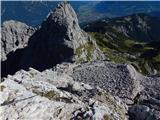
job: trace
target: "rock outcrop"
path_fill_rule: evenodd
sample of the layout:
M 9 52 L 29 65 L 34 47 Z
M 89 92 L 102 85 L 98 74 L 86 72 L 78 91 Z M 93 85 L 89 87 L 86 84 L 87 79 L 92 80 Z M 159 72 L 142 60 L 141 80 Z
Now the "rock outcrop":
M 135 71 L 135 70 L 131 65 L 123 64 L 119 64 L 117 65 L 109 62 L 101 61 L 96 62 L 92 62 L 80 64 L 60 64 L 53 68 L 40 72 L 32 68 L 30 68 L 28 72 L 23 70 L 18 71 L 15 75 L 12 76 L 8 75 L 7 78 L 3 78 L 3 81 L 0 85 L 1 89 L 0 96 L 0 102 L 1 104 L 0 109 L 1 113 L 0 114 L 1 118 L 9 119 L 36 119 L 74 119 L 90 119 L 101 120 L 105 119 L 122 120 L 128 120 L 128 116 L 130 120 L 144 120 L 144 118 L 151 120 L 158 120 L 160 115 L 160 105 L 159 100 L 160 82 L 158 77 L 153 78 L 144 76 Z
M 84 60 L 84 61 L 89 60 L 103 59 L 103 55 L 100 51 L 96 45 L 95 41 L 91 40 L 93 39 L 79 27 L 78 20 L 76 14 L 73 9 L 68 3 L 63 2 L 57 5 L 57 7 L 53 12 L 49 13 L 46 19 L 42 24 L 40 29 L 32 36 L 28 47 L 22 59 L 22 61 L 21 65 L 26 64 L 35 68 L 41 67 L 52 66 L 58 63 L 65 62 L 70 62 Z M 26 57 L 27 58 L 30 57 L 30 59 L 26 61 Z
M 160 119 L 160 92 L 159 94 L 160 88 L 160 77 L 147 77 L 140 74 L 135 70 L 133 66 L 125 64 L 115 64 L 108 62 L 91 62 L 89 63 L 85 63 L 77 66 L 73 68 L 71 76 L 72 76 L 75 81 L 77 81 L 87 83 L 92 86 L 99 86 L 105 90 L 113 95 L 120 97 L 129 107 L 129 115 L 131 120 L 142 120 L 147 119 L 152 120 L 156 120 Z
M 34 119 L 32 120 L 38 119 L 42 120 L 47 119 L 53 120 L 57 119 L 66 120 L 89 119 L 100 120 L 105 119 L 122 120 L 126 120 L 127 118 L 125 114 L 127 111 L 127 107 L 119 98 L 111 96 L 110 94 L 103 90 L 97 87 L 93 87 L 89 85 L 83 83 L 75 82 L 71 77 L 64 73 L 60 73 L 59 71 L 49 70 L 43 71 L 45 72 L 40 72 L 36 70 L 30 68 L 28 72 L 22 70 L 17 72 L 14 76 L 8 76 L 0 85 L 1 89 L 0 94 L 0 119 L 7 119 L 9 120 L 14 119 L 18 120 L 23 119 Z
M 24 49 L 15 51 L 15 53 L 9 56 L 7 60 L 6 61 L 2 63 L 2 69 L 4 72 L 4 76 L 8 74 L 12 74 L 16 72 L 18 70 L 23 69 L 27 70 L 30 66 L 38 70 L 42 71 L 46 69 L 50 68 L 56 65 L 57 64 L 65 62 L 75 62 L 95 60 L 100 59 L 104 59 L 105 57 L 104 56 L 98 47 L 94 39 L 85 32 L 79 27 L 78 20 L 76 14 L 70 4 L 65 2 L 63 2 L 59 4 L 58 5 L 55 10 L 49 13 L 47 17 L 42 23 L 41 25 L 29 39 L 28 46 Z M 9 68 L 11 64 L 14 64 L 13 71 Z M 21 31 L 25 30 L 22 29 Z M 16 61 L 16 63 L 13 62 Z
M 136 96 L 138 92 L 140 92 L 143 88 L 140 84 L 141 79 L 144 79 L 143 76 L 142 76 L 136 72 L 136 71 L 131 65 L 115 64 L 108 62 L 103 62 L 99 61 L 101 62 L 94 62 L 82 64 L 74 68 L 73 71 L 72 78 L 73 76 L 74 80 L 87 83 L 92 85 L 95 86 L 97 85 L 106 90 L 112 94 L 120 97 L 123 98 L 131 100 L 132 99 Z
M 95 87 L 98 86 L 106 91 L 112 95 L 117 96 L 125 103 L 128 105 L 129 109 L 128 113 L 131 120 L 144 120 L 144 118 L 146 118 L 150 120 L 156 120 L 160 118 L 160 103 L 159 105 L 160 97 L 159 99 L 160 93 L 159 95 L 160 87 L 160 77 L 147 77 L 142 75 L 136 71 L 132 65 L 126 64 L 114 64 L 110 62 L 103 61 L 100 61 L 96 62 L 90 62 L 81 64 L 59 65 L 55 68 L 59 73 L 63 73 L 64 72 L 73 77 L 74 80 L 79 82 L 83 82 Z
M 26 47 L 28 43 L 29 39 L 30 36 L 34 33 L 35 29 L 31 27 L 26 25 L 26 24 L 16 21 L 12 20 L 8 21 L 7 21 L 2 24 L 1 31 L 1 60 L 3 61 L 7 59 L 7 55 L 11 52 L 13 52 L 17 50 L 18 49 L 20 49 Z

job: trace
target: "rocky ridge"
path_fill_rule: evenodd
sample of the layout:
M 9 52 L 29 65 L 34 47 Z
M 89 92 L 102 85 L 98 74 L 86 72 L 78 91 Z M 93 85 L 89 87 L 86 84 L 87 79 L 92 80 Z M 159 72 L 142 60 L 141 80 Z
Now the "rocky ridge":
M 138 42 L 148 42 L 159 41 L 159 27 L 160 27 L 159 23 L 160 19 L 159 17 L 155 17 L 148 14 L 142 13 L 138 13 L 136 14 L 132 14 L 127 16 L 119 17 L 111 19 L 105 18 L 90 23 L 85 26 L 84 25 L 85 30 L 90 32 L 92 31 L 99 32 L 103 33 L 110 34 L 110 32 L 114 33 L 115 31 L 122 34 L 126 37 L 133 39 Z
M 40 72 L 34 69 L 30 68 L 30 70 L 26 71 L 22 70 L 17 72 L 15 75 L 11 76 L 10 75 L 6 78 L 2 79 L 5 81 L 0 84 L 1 89 L 0 94 L 0 104 L 1 102 L 0 111 L 0 119 L 7 119 L 9 120 L 14 119 L 18 120 L 23 119 L 34 119 L 32 120 L 40 119 L 42 120 L 47 119 L 55 120 L 54 119 L 68 120 L 71 119 L 73 120 L 82 119 L 93 119 L 97 120 L 104 119 L 123 120 L 127 120 L 127 116 L 125 114 L 127 111 L 127 106 L 117 97 L 113 97 L 107 92 L 97 87 L 93 87 L 89 85 L 79 82 L 74 81 L 72 77 L 64 73 L 60 73 L 59 71 L 51 70 L 47 70 L 43 72 Z
M 26 47 L 28 43 L 30 36 L 32 36 L 35 30 L 34 28 L 27 25 L 23 23 L 17 21 L 9 20 L 11 21 L 7 21 L 2 24 L 1 31 L 1 48 L 2 46 L 1 53 L 1 60 L 3 61 L 7 59 L 7 55 L 11 52 L 13 52 L 17 50 L 18 49 L 20 49 Z
M 127 16 L 123 18 L 118 19 L 120 20 L 114 21 L 118 24 L 114 26 L 113 27 L 113 28 L 119 30 L 117 31 L 121 32 L 128 37 L 132 38 L 138 41 L 150 42 L 153 41 L 158 41 L 160 40 L 159 37 L 159 32 L 158 27 L 159 29 L 160 25 L 158 24 L 160 20 L 158 17 L 153 17 L 149 15 L 145 14 L 134 14 L 136 15 Z M 119 24 L 118 23 L 118 22 L 122 24 L 121 25 Z M 126 26 L 124 25 L 127 24 Z
M 123 120 L 127 119 L 132 120 L 142 120 L 146 119 L 153 120 L 158 120 L 160 115 L 160 111 L 159 96 L 160 87 L 159 78 L 146 77 L 136 72 L 134 68 L 130 65 L 120 64 L 117 65 L 109 62 L 101 61 L 96 62 L 92 62 L 80 64 L 60 64 L 53 68 L 40 72 L 32 68 L 28 71 L 23 70 L 19 71 L 13 76 L 8 75 L 8 77 L 3 79 L 4 82 L 1 83 L 1 100 L 1 114 L 3 118 L 13 118 L 18 119 L 23 118 L 27 118 L 52 119 L 79 119 L 90 119 L 101 120 L 106 119 Z

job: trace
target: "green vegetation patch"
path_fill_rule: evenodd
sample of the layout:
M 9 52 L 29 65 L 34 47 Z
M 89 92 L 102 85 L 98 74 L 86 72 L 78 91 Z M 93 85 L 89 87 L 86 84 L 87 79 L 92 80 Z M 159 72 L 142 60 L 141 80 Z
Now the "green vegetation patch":
M 154 61 L 156 62 L 160 62 L 160 54 L 154 57 L 153 58 Z
M 125 40 L 124 43 L 126 47 L 133 47 L 131 46 L 135 45 L 135 41 L 131 40 L 127 39 L 129 40 Z
M 127 61 L 126 58 L 126 56 L 120 55 L 115 52 L 120 49 L 118 47 L 117 45 L 116 47 L 116 45 L 109 42 L 109 39 L 108 41 L 106 37 L 105 39 L 105 36 L 101 34 L 97 33 L 90 33 L 96 40 L 97 43 L 101 50 L 106 56 L 108 59 L 109 60 L 116 63 L 123 63 Z
M 34 93 L 43 97 L 45 97 L 49 99 L 49 100 L 54 99 L 56 98 L 57 94 L 56 95 L 55 91 L 49 91 L 45 93 L 44 92 L 40 92 L 33 90 L 33 94 Z
M 0 91 L 3 92 L 3 91 L 6 87 L 3 85 L 0 86 Z
M 135 40 L 130 39 L 122 35 L 119 35 L 123 33 L 119 33 L 111 28 L 108 30 L 115 35 L 112 36 L 112 34 L 110 37 L 105 35 L 106 34 L 94 32 L 90 32 L 91 35 L 95 38 L 98 45 L 101 50 L 106 56 L 107 59 L 115 63 L 130 63 L 134 65 L 137 70 L 143 74 L 148 74 L 152 72 L 154 71 L 152 70 L 160 70 L 160 53 L 158 53 L 157 48 L 154 48 L 154 46 L 144 42 L 138 42 Z
M 87 6 L 81 6 L 78 10 L 78 12 L 81 13 L 79 14 L 83 16 L 87 16 L 91 15 L 92 10 Z
M 109 115 L 105 114 L 103 117 L 104 120 L 114 120 L 112 119 L 111 119 Z
M 83 62 L 83 58 L 81 58 L 80 59 L 81 55 L 81 54 L 83 50 L 86 50 L 87 52 L 87 60 L 91 60 L 92 58 L 92 54 L 94 50 L 94 45 L 90 42 L 87 43 L 83 45 L 79 45 L 81 46 L 77 48 L 75 52 L 76 52 L 76 54 L 78 57 L 78 59 L 79 57 L 81 62 L 82 60 Z

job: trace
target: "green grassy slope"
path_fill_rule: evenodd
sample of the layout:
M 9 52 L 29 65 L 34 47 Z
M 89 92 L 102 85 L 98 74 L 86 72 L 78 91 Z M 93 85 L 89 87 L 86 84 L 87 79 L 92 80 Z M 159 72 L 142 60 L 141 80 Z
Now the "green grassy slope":
M 107 60 L 117 63 L 129 63 L 133 65 L 137 70 L 143 74 L 147 74 L 147 75 L 151 74 L 160 73 L 160 41 L 148 40 L 150 41 L 142 40 L 138 40 L 131 36 L 125 34 L 117 29 L 115 28 L 120 25 L 122 25 L 121 26 L 125 24 L 126 26 L 129 25 L 121 22 L 123 22 L 121 18 L 120 24 L 119 22 L 117 25 L 118 18 L 117 22 L 115 19 L 113 23 L 113 20 L 112 20 L 108 22 L 104 21 L 96 22 L 88 25 L 86 31 L 93 36 L 96 40 L 96 41 L 100 48 L 105 54 L 107 58 Z M 156 26 L 158 27 L 160 23 Z M 148 32 L 152 33 L 152 31 L 150 31 Z M 153 19 L 152 22 L 154 22 Z M 152 30 L 154 28 L 150 29 Z M 140 34 L 142 33 L 140 32 L 139 32 Z M 134 21 L 133 19 L 132 22 Z M 135 26 L 130 26 L 133 27 Z M 137 35 L 138 37 L 138 32 Z

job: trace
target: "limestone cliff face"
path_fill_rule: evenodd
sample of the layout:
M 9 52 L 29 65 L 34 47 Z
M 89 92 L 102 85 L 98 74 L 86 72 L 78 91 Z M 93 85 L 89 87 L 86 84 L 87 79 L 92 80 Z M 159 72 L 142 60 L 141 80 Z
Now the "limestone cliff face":
M 7 21 L 2 24 L 1 35 L 2 35 L 1 38 L 1 60 L 3 61 L 7 59 L 7 54 L 8 54 L 13 51 L 17 51 L 15 50 L 26 47 L 28 43 L 29 37 L 34 33 L 35 29 L 23 23 L 16 21 L 12 20 L 8 20 L 10 21 Z
M 85 44 L 87 41 L 87 35 L 83 32 L 79 26 L 77 16 L 75 12 L 71 6 L 69 4 L 65 3 L 62 3 L 57 6 L 57 7 L 53 12 L 49 13 L 48 17 L 47 17 L 46 21 L 44 21 L 42 25 L 42 29 L 49 28 L 51 30 L 50 33 L 57 43 L 63 44 L 63 43 L 70 47 L 74 49 L 78 48 L 80 45 L 81 44 Z M 64 41 L 59 41 L 62 39 Z M 54 34 L 55 33 L 57 34 Z
M 31 40 L 22 60 L 21 65 L 26 64 L 35 68 L 37 68 L 41 67 L 42 69 L 48 67 L 48 66 L 52 66 L 58 63 L 65 62 L 83 61 L 90 60 L 103 59 L 104 57 L 103 55 L 92 38 L 79 27 L 78 20 L 76 14 L 73 9 L 68 3 L 63 2 L 59 4 L 58 5 L 54 11 L 49 13 L 47 17 L 43 22 L 39 30 L 30 38 Z M 30 58 L 29 60 L 26 58 Z
M 100 51 L 91 37 L 81 29 L 78 23 L 77 15 L 76 14 L 72 7 L 71 8 L 70 4 L 64 3 L 62 3 L 58 5 L 54 12 L 51 12 L 48 16 L 47 20 L 45 21 L 43 25 L 48 27 L 48 25 L 52 27 L 51 30 L 55 32 L 55 33 L 59 33 L 58 36 L 59 36 L 58 38 L 59 42 L 57 42 L 57 34 L 54 34 L 53 37 L 57 43 L 65 44 L 66 45 L 74 50 L 75 59 L 77 60 L 81 59 L 86 60 L 91 60 L 100 59 L 104 58 Z
M 25 44 L 28 43 L 26 48 L 21 50 L 16 51 L 11 55 L 9 55 L 8 59 L 4 62 L 2 64 L 2 70 L 5 75 L 9 73 L 14 74 L 17 70 L 22 69 L 27 69 L 30 67 L 32 67 L 38 70 L 42 71 L 46 69 L 51 68 L 57 64 L 59 64 L 65 62 L 74 62 L 95 60 L 100 59 L 104 59 L 104 56 L 96 44 L 94 39 L 81 29 L 78 23 L 78 20 L 75 12 L 69 3 L 63 2 L 59 4 L 58 5 L 54 11 L 50 12 L 46 18 L 42 23 L 40 27 L 36 30 L 32 36 L 29 36 L 28 33 L 24 33 L 27 37 L 23 37 L 23 34 L 17 35 L 15 35 L 21 39 L 17 41 L 27 41 L 23 43 Z M 26 31 L 30 28 L 26 27 L 22 27 L 20 28 L 16 27 L 15 29 L 20 30 L 20 34 L 21 33 L 23 33 L 21 31 Z M 15 66 L 11 69 L 10 70 L 10 65 L 14 65 Z M 15 38 L 13 43 L 16 44 L 15 42 L 16 38 Z M 9 36 L 14 37 L 12 34 Z M 7 31 L 6 34 L 10 34 Z

